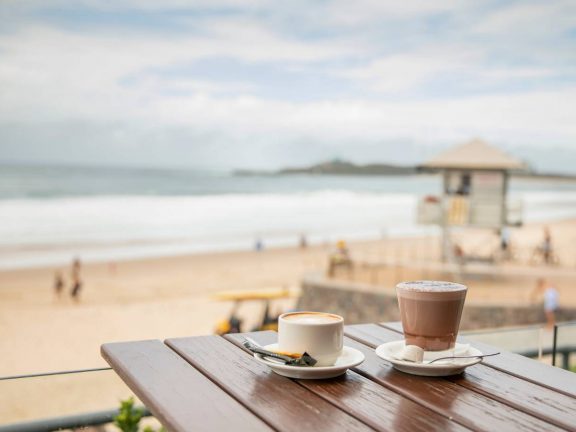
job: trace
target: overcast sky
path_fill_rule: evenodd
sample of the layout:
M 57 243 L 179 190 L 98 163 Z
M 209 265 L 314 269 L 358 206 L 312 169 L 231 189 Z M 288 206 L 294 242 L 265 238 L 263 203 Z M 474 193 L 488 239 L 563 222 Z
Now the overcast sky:
M 0 161 L 15 161 L 224 168 L 281 166 L 311 163 L 336 157 L 361 162 L 418 163 L 441 149 L 479 136 L 525 159 L 541 170 L 576 171 L 576 1 L 361 0 L 312 1 L 218 0 L 184 1 L 172 0 L 50 1 L 2 0 L 0 10 Z

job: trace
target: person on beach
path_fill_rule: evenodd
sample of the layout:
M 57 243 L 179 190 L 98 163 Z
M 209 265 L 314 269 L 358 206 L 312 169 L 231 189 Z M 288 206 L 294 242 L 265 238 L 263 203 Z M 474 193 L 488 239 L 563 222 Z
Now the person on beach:
M 466 263 L 466 256 L 464 250 L 460 244 L 456 242 L 453 245 L 453 254 L 454 262 L 460 266 L 461 267 L 465 265 Z
M 555 256 L 553 248 L 553 243 L 551 234 L 550 230 L 547 226 L 543 228 L 543 239 L 534 250 L 530 262 L 534 263 L 535 259 L 541 257 L 542 261 L 546 264 L 557 264 L 556 256 Z
M 61 271 L 59 270 L 55 272 L 54 283 L 54 291 L 57 299 L 61 298 L 61 295 L 65 285 L 63 276 Z
M 300 236 L 300 238 L 299 245 L 300 249 L 306 249 L 308 245 L 308 243 L 305 234 L 302 233 Z
M 508 259 L 510 254 L 509 250 L 510 248 L 510 235 L 509 228 L 505 226 L 500 229 L 500 248 L 502 256 L 504 259 Z
M 336 245 L 336 249 L 329 257 L 328 276 L 333 277 L 335 274 L 336 267 L 345 267 L 349 271 L 351 271 L 353 266 L 352 260 L 346 243 L 344 240 L 339 240 Z
M 549 265 L 552 261 L 552 253 L 553 255 L 552 246 L 552 239 L 550 231 L 548 227 L 544 227 L 544 237 L 541 246 L 541 251 L 543 256 L 544 262 Z
M 554 326 L 556 321 L 556 314 L 559 304 L 559 295 L 557 289 L 543 278 L 539 278 L 533 294 L 537 297 L 541 297 L 543 301 L 544 311 L 546 319 L 546 328 L 551 330 Z
M 79 297 L 82 286 L 81 271 L 81 262 L 79 258 L 77 258 L 73 261 L 71 275 L 72 285 L 71 296 L 74 301 L 78 302 L 80 298 Z

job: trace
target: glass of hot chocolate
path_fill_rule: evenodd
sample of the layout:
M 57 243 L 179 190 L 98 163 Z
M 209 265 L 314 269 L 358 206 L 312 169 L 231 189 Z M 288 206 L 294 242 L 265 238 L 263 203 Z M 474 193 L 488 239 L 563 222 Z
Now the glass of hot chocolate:
M 415 281 L 399 283 L 396 287 L 406 345 L 416 345 L 427 351 L 439 351 L 451 349 L 455 344 L 467 290 L 465 285 L 450 282 L 438 281 Z

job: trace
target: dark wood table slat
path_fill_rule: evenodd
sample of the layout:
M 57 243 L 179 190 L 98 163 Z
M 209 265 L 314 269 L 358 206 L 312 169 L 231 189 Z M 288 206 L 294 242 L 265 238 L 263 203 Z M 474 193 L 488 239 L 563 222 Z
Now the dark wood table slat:
M 468 368 L 462 375 L 440 378 L 415 376 L 396 371 L 391 364 L 375 355 L 374 348 L 382 343 L 403 338 L 401 323 L 386 323 L 346 326 L 345 344 L 362 351 L 366 357 L 366 361 L 340 377 L 328 380 L 294 380 L 279 376 L 257 361 L 241 345 L 243 335 L 207 336 L 166 340 L 164 344 L 158 340 L 104 344 L 101 349 L 104 358 L 160 421 L 171 431 L 208 430 L 268 431 L 334 430 L 359 431 L 371 430 L 418 431 L 514 430 L 523 431 L 576 431 L 576 375 L 508 352 Z M 255 332 L 248 335 L 262 344 L 276 342 L 275 332 Z M 490 353 L 494 348 L 473 341 L 471 345 Z
M 338 378 L 323 380 L 297 380 L 299 384 L 366 423 L 377 430 L 386 431 L 390 430 L 411 432 L 417 430 L 434 431 L 463 431 L 468 429 L 382 386 L 352 371 L 348 371 L 346 375 Z M 277 334 L 273 332 L 257 332 L 246 334 L 263 346 L 277 341 Z M 243 349 L 242 344 L 245 335 L 228 335 L 227 338 Z M 246 350 L 247 355 L 253 355 Z
M 576 398 L 576 377 L 574 373 L 560 368 L 552 368 L 547 365 L 521 355 L 505 351 L 502 351 L 501 355 L 486 358 L 483 362 L 486 365 L 499 370 L 550 389 L 556 392 L 561 392 L 569 396 Z M 462 343 L 468 343 L 483 352 L 490 352 L 495 348 L 484 343 L 473 341 L 468 338 L 459 337 L 458 341 Z M 401 322 L 380 323 L 383 327 L 402 333 L 403 332 Z
M 365 350 L 366 361 L 355 369 L 359 372 L 405 396 L 432 409 L 441 414 L 447 416 L 464 425 L 474 429 L 490 431 L 495 430 L 508 430 L 512 424 L 515 430 L 547 431 L 560 430 L 548 421 L 527 413 L 522 409 L 499 401 L 485 394 L 457 384 L 449 379 L 442 378 L 413 376 L 395 370 L 390 363 L 376 356 L 373 348 L 387 341 L 396 340 L 401 337 L 396 333 L 376 325 L 363 325 L 347 326 L 344 333 L 358 342 L 350 346 Z M 371 348 L 364 348 L 367 344 Z
M 503 378 L 503 371 L 480 365 L 476 365 L 466 369 L 464 374 L 449 378 L 453 382 L 483 394 L 493 399 L 507 404 L 571 431 L 576 431 L 576 399 L 563 394 L 511 375 Z
M 208 376 L 228 393 L 277 430 L 286 431 L 320 430 L 325 431 L 364 431 L 373 429 L 300 385 L 296 382 L 273 373 L 268 367 L 257 362 L 233 344 L 223 338 L 214 336 L 203 336 L 190 338 L 168 339 L 166 343 L 193 366 Z
M 576 399 L 509 374 L 500 370 L 489 367 L 483 364 L 479 364 L 466 369 L 465 373 L 449 379 L 458 384 L 478 392 L 482 393 L 491 398 L 512 406 L 568 430 L 576 431 Z M 374 335 L 380 338 L 380 343 L 403 339 L 402 335 L 385 327 L 371 327 Z M 573 384 L 576 385 L 576 377 Z
M 133 391 L 162 423 L 171 431 L 209 431 L 224 430 L 247 431 L 268 431 L 273 430 L 234 399 L 223 393 L 221 389 L 161 342 L 157 340 L 104 344 L 101 348 L 101 354 Z

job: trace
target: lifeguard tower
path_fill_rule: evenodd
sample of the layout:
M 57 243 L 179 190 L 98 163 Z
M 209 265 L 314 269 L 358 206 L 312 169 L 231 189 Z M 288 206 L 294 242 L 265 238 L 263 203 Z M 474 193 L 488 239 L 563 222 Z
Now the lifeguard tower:
M 453 254 L 450 233 L 451 227 L 468 227 L 492 229 L 501 233 L 505 227 L 522 225 L 522 203 L 508 201 L 508 188 L 510 172 L 527 169 L 525 163 L 509 155 L 497 148 L 478 139 L 466 143 L 447 150 L 418 167 L 423 171 L 441 172 L 443 180 L 443 190 L 440 196 L 427 196 L 422 199 L 418 207 L 418 222 L 422 224 L 433 224 L 442 227 L 442 260 L 447 261 Z

